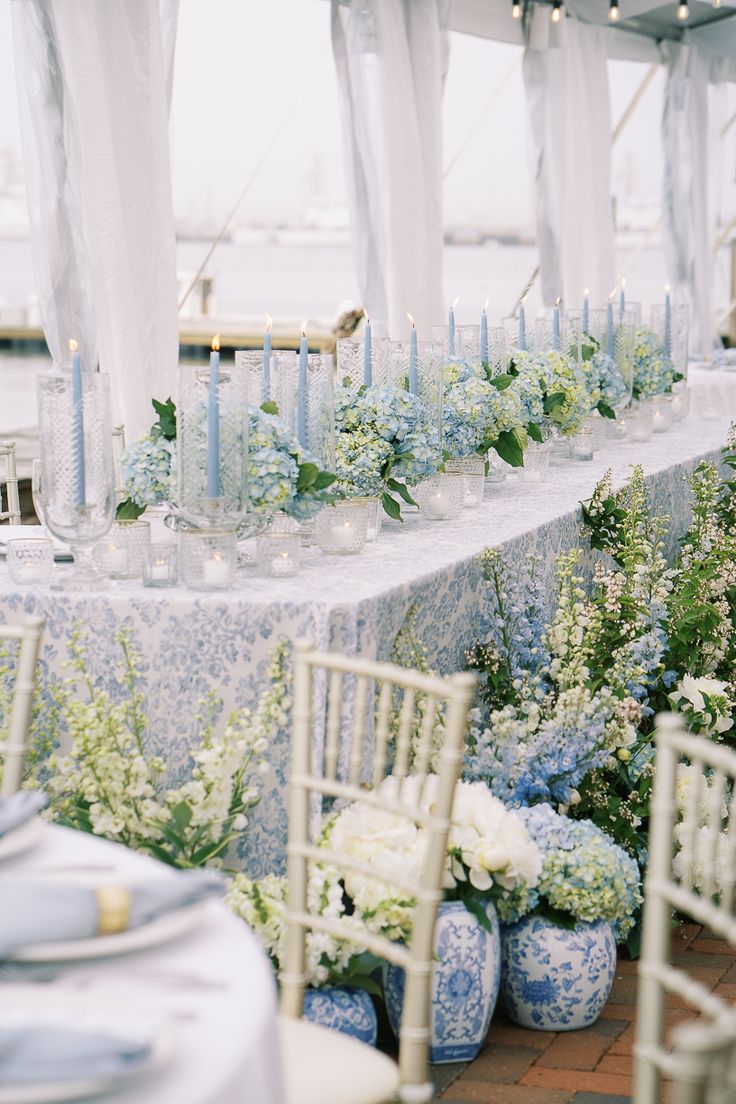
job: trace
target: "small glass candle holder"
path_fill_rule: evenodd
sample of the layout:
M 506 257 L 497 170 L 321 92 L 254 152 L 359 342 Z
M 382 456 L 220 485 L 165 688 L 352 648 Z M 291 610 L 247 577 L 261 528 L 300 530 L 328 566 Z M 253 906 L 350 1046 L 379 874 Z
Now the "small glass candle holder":
M 351 501 L 359 501 L 364 504 L 368 511 L 368 516 L 366 540 L 369 544 L 378 539 L 381 530 L 383 515 L 383 508 L 381 498 L 377 496 L 359 496 Z
M 653 413 L 651 401 L 647 399 L 633 403 L 626 411 L 625 415 L 627 436 L 630 441 L 645 442 L 651 440 L 653 429 Z
M 298 532 L 287 532 L 269 531 L 258 535 L 256 543 L 257 547 L 257 564 L 260 571 L 268 577 L 289 577 L 298 573 L 301 541 Z
M 47 538 L 18 538 L 9 540 L 7 544 L 7 565 L 11 580 L 20 584 L 43 584 L 49 581 L 53 572 L 54 560 L 53 541 Z
M 594 458 L 595 444 L 595 434 L 593 428 L 588 425 L 584 425 L 574 436 L 570 438 L 570 455 L 573 460 L 582 461 L 590 461 Z
M 674 423 L 683 419 L 689 414 L 691 405 L 691 391 L 687 385 L 682 390 L 674 391 L 672 399 L 672 411 Z
M 671 428 L 673 423 L 673 396 L 668 393 L 654 396 L 652 400 L 652 424 L 654 433 L 661 433 L 665 432 Z
M 704 386 L 699 387 L 696 396 L 696 413 L 702 420 L 715 420 L 724 412 L 723 398 L 720 388 L 714 385 L 709 384 Z
M 604 449 L 607 436 L 607 423 L 610 419 L 604 417 L 595 411 L 586 421 L 586 426 L 593 432 L 593 448 L 595 454 Z
M 149 546 L 143 568 L 143 585 L 153 587 L 167 587 L 175 585 L 177 578 L 177 568 L 176 545 L 167 543 L 156 543 Z
M 416 496 L 422 516 L 430 520 L 453 520 L 459 517 L 464 505 L 464 481 L 463 476 L 457 473 L 446 473 L 438 474 L 421 483 L 417 488 Z
M 323 508 L 317 516 L 315 526 L 317 543 L 322 551 L 328 554 L 355 554 L 361 551 L 366 544 L 369 518 L 369 509 L 365 502 L 359 499 L 348 499 Z
M 208 591 L 224 590 L 229 588 L 234 581 L 237 563 L 237 535 L 234 529 L 181 529 L 179 533 L 179 571 L 182 583 L 190 589 Z
M 141 578 L 150 542 L 150 528 L 148 522 L 140 520 L 123 520 L 114 522 L 108 533 L 98 544 L 95 549 L 95 561 L 101 574 L 111 579 L 130 579 Z
M 616 419 L 605 419 L 606 441 L 620 441 L 626 439 L 626 419 L 627 413 L 623 410 L 618 410 Z
M 534 483 L 545 482 L 548 476 L 551 450 L 548 442 L 530 442 L 524 453 L 524 464 L 519 470 L 519 476 L 524 483 Z
M 487 455 L 487 471 L 485 475 L 486 482 L 490 484 L 499 484 L 505 482 L 509 471 L 509 467 L 498 455 L 494 449 L 490 449 Z
M 463 477 L 464 498 L 464 508 L 478 508 L 483 501 L 485 488 L 485 462 L 480 456 L 448 460 L 445 466 L 446 473 L 458 473 Z

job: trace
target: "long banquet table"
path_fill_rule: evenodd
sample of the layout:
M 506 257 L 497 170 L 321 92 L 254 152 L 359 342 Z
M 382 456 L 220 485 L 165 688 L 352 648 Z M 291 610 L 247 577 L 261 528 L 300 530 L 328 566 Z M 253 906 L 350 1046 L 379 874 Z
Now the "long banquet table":
M 686 528 L 688 511 L 684 480 L 700 459 L 715 457 L 736 414 L 736 373 L 711 370 L 691 371 L 692 414 L 646 444 L 613 441 L 591 462 L 554 462 L 546 483 L 521 482 L 515 475 L 488 487 L 485 501 L 477 510 L 465 510 L 457 522 L 428 522 L 412 514 L 402 523 L 386 523 L 380 539 L 355 557 L 324 556 L 316 550 L 307 550 L 298 576 L 288 579 L 263 579 L 253 568 L 242 571 L 232 592 L 201 594 L 178 588 L 152 591 L 135 582 L 113 584 L 94 594 L 17 587 L 0 565 L 0 620 L 38 613 L 46 619 L 41 678 L 63 677 L 69 634 L 81 622 L 90 636 L 90 673 L 104 685 L 111 685 L 120 658 L 114 631 L 125 625 L 143 656 L 140 681 L 146 697 L 150 746 L 164 756 L 174 776 L 197 739 L 197 704 L 213 688 L 221 695 L 226 711 L 243 704 L 253 704 L 263 686 L 270 651 L 279 638 L 311 637 L 319 647 L 386 658 L 411 606 L 415 607 L 417 634 L 427 648 L 431 663 L 444 673 L 459 668 L 478 631 L 479 553 L 492 544 L 517 561 L 532 551 L 539 556 L 550 581 L 556 556 L 579 542 L 579 500 L 589 498 L 595 483 L 610 466 L 619 485 L 637 461 L 643 465 L 655 505 L 670 517 L 672 540 Z M 288 755 L 288 733 L 280 732 L 272 746 L 264 799 L 253 816 L 238 850 L 245 868 L 255 876 L 273 869 L 283 858 L 286 822 L 283 797 Z

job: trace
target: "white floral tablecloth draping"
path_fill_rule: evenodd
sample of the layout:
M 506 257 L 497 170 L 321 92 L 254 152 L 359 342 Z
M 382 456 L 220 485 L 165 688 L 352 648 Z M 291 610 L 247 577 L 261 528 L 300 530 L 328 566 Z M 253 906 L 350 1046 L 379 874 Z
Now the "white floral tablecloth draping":
M 314 549 L 306 552 L 300 573 L 291 579 L 265 579 L 251 568 L 241 572 L 235 590 L 219 594 L 199 594 L 180 588 L 153 590 L 136 583 L 114 583 L 94 594 L 18 588 L 0 565 L 0 620 L 40 613 L 47 622 L 40 672 L 42 680 L 63 676 L 69 635 L 81 623 L 90 637 L 90 672 L 101 684 L 112 686 L 121 655 L 114 636 L 119 627 L 128 628 L 142 656 L 140 683 L 145 693 L 152 749 L 163 755 L 174 778 L 196 740 L 198 704 L 212 688 L 222 696 L 225 710 L 255 701 L 265 678 L 269 652 L 279 638 L 311 637 L 319 647 L 386 658 L 411 606 L 416 607 L 416 628 L 434 666 L 445 673 L 462 666 L 464 653 L 478 636 L 479 552 L 492 545 L 519 559 L 531 552 L 539 555 L 550 580 L 556 556 L 579 541 L 579 500 L 589 498 L 595 483 L 610 466 L 617 485 L 623 482 L 635 462 L 643 464 L 654 504 L 671 518 L 671 533 L 680 534 L 688 522 L 684 480 L 700 459 L 715 457 L 736 414 L 736 372 L 696 370 L 691 373 L 692 411 L 689 417 L 647 443 L 612 442 L 591 462 L 553 462 L 546 483 L 526 483 L 513 476 L 489 489 L 482 507 L 464 511 L 459 521 L 431 523 L 411 514 L 403 524 L 387 522 L 380 539 L 356 557 L 326 557 Z M 287 823 L 283 797 L 288 761 L 288 733 L 282 731 L 270 751 L 272 768 L 263 797 L 238 848 L 245 869 L 254 877 L 273 870 L 282 860 Z
M 17 966 L 9 981 L 40 980 L 52 991 L 55 980 L 97 1003 L 104 999 L 125 1007 L 139 1008 L 169 1024 L 174 1037 L 171 1058 L 155 1071 L 109 1097 L 119 1104 L 238 1104 L 248 1100 L 264 1104 L 283 1104 L 283 1085 L 277 1027 L 276 987 L 271 966 L 251 932 L 218 900 L 205 903 L 201 921 L 182 936 L 138 952 L 72 962 L 54 962 L 50 981 L 47 964 Z M 49 826 L 37 847 L 3 863 L 0 872 L 0 901 L 3 881 L 51 874 L 83 881 L 95 867 L 107 877 L 139 881 L 161 876 L 159 864 L 110 842 L 61 827 Z

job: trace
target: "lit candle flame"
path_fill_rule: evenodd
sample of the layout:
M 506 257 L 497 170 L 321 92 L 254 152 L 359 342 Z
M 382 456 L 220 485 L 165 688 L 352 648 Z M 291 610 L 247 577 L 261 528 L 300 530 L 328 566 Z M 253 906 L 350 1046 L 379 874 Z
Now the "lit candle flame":
M 78 342 L 74 339 L 69 339 L 69 350 L 73 353 L 78 351 Z
M 584 297 L 587 298 L 589 297 L 589 290 L 590 289 L 586 288 L 584 290 Z
M 457 296 L 453 302 L 451 306 L 451 310 L 454 311 L 456 308 L 460 300 L 460 296 Z
M 626 280 L 625 276 L 622 275 L 621 280 L 621 288 L 623 291 L 626 287 Z
M 555 306 L 559 308 L 559 306 L 561 302 L 561 298 L 559 295 L 556 299 L 555 304 Z
M 213 351 L 220 351 L 220 336 L 219 332 L 213 336 L 212 340 L 211 347 Z
M 484 314 L 487 313 L 488 305 L 489 305 L 490 297 L 488 297 L 485 302 L 484 304 L 483 311 Z
M 412 328 L 415 328 L 415 321 L 412 315 L 408 312 L 407 313 L 407 317 L 409 320 L 411 324 Z
M 668 295 L 670 292 L 670 286 L 666 284 L 664 290 L 666 295 Z
M 522 306 L 526 306 L 527 296 L 526 294 L 521 298 L 520 302 Z
M 613 302 L 615 298 L 617 289 L 615 286 L 614 288 L 608 297 L 610 302 Z
M 307 335 L 307 327 L 308 319 L 305 319 L 302 324 L 301 329 L 301 335 L 304 339 Z
M 273 321 L 271 316 L 267 312 L 266 317 L 266 333 L 270 333 L 272 329 Z

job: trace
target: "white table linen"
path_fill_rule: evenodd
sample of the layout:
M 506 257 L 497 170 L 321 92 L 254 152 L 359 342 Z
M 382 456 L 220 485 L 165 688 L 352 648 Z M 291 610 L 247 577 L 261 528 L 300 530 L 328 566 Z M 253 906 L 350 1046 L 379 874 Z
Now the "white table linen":
M 103 991 L 171 1018 L 176 1050 L 169 1064 L 109 1097 L 117 1104 L 283 1104 L 283 1088 L 276 1022 L 276 990 L 272 968 L 247 927 L 218 900 L 205 903 L 202 922 L 176 940 L 130 954 L 45 966 L 13 966 L 8 972 L 13 981 L 53 973 L 60 983 L 65 979 L 97 1000 Z M 16 879 L 25 873 L 63 871 L 71 879 L 74 866 L 82 879 L 85 867 L 111 867 L 131 878 L 144 878 L 154 865 L 153 860 L 93 836 L 50 825 L 34 849 L 0 864 L 0 909 L 3 879 Z M 3 994 L 0 970 L 0 1001 Z

